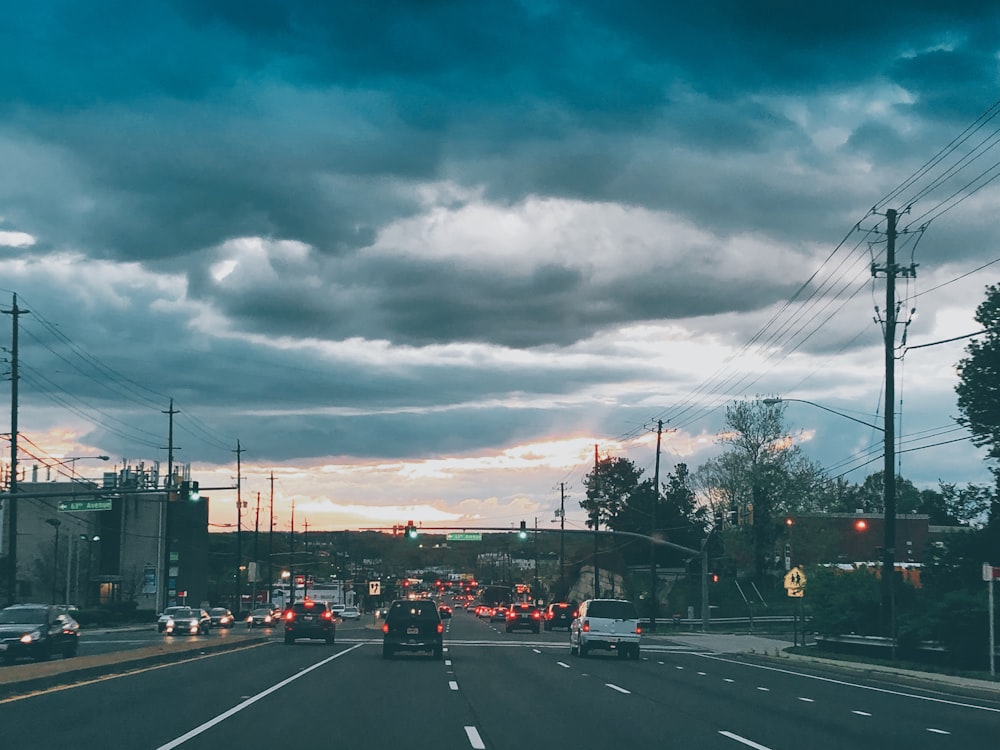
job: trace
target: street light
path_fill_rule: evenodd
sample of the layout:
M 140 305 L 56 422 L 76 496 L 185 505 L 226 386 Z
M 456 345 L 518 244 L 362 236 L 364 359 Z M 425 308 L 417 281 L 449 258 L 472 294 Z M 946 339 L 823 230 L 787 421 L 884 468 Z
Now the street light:
M 823 410 L 837 415 L 884 433 L 884 428 L 878 426 L 864 421 L 814 402 L 802 399 L 792 398 L 764 398 L 761 403 L 769 406 L 789 402 L 796 402 L 808 404 Z
M 56 596 L 58 581 L 58 559 L 59 537 L 59 529 L 62 522 L 55 518 L 48 518 L 45 522 L 55 529 L 54 539 L 53 572 L 52 595 L 51 603 L 56 605 Z
M 76 476 L 76 472 L 75 465 L 77 460 L 96 460 L 107 461 L 111 458 L 106 455 L 100 455 L 96 456 L 73 456 L 67 457 L 59 461 L 44 464 L 48 473 L 46 479 L 51 481 L 51 470 L 63 466 L 69 465 L 71 470 L 70 477 L 71 481 L 75 480 Z

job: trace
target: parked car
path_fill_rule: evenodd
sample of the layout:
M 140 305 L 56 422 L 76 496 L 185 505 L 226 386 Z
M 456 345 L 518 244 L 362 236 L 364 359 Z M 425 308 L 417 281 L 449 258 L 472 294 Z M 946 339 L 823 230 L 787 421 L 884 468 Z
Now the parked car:
M 212 627 L 228 628 L 232 628 L 235 622 L 235 617 L 230 610 L 226 608 L 217 607 L 209 609 L 210 622 Z
M 570 654 L 586 657 L 590 651 L 596 649 L 616 651 L 620 657 L 639 659 L 641 630 L 635 606 L 631 601 L 608 599 L 593 599 L 582 602 L 577 616 L 570 627 Z
M 168 635 L 180 634 L 201 635 L 208 634 L 211 627 L 211 620 L 209 614 L 200 608 L 180 607 L 171 612 L 167 618 L 163 632 Z
M 539 633 L 541 628 L 541 612 L 538 607 L 531 603 L 519 602 L 511 605 L 507 610 L 505 625 L 506 632 L 510 633 L 517 629 L 528 629 L 535 633 Z
M 11 663 L 23 655 L 39 661 L 48 660 L 54 653 L 60 653 L 66 659 L 77 655 L 79 644 L 79 625 L 63 607 L 40 604 L 24 604 L 10 606 L 0 611 L 0 655 L 5 663 Z
M 399 651 L 421 651 L 430 652 L 433 658 L 441 658 L 443 654 L 443 633 L 444 627 L 434 602 L 426 600 L 396 600 L 391 606 L 382 627 L 383 635 L 383 659 L 390 659 Z
M 282 617 L 284 625 L 284 643 L 293 645 L 296 639 L 301 638 L 323 639 L 328 644 L 333 644 L 335 640 L 335 623 L 333 613 L 325 603 L 307 599 L 296 602 L 286 609 Z
M 576 617 L 578 613 L 575 605 L 567 602 L 555 602 L 548 605 L 543 616 L 544 625 L 544 629 L 548 631 L 562 627 L 569 630 L 573 621 Z

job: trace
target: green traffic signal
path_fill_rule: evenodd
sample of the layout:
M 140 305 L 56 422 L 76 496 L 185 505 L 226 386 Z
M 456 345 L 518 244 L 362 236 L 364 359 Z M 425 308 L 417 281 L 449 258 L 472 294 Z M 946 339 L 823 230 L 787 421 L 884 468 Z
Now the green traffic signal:
M 518 533 L 518 537 L 523 540 L 527 538 L 526 522 L 523 519 L 520 523 L 520 527 Z

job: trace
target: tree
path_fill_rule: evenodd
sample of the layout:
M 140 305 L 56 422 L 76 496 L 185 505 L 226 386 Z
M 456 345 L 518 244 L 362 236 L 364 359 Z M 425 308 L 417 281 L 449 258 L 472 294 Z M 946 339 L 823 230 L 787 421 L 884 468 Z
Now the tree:
M 727 449 L 722 455 L 703 464 L 693 477 L 702 498 L 721 519 L 722 529 L 730 529 L 728 536 L 744 536 L 751 555 L 750 566 L 759 581 L 771 570 L 778 538 L 783 532 L 783 519 L 789 511 L 818 505 L 825 477 L 821 470 L 802 456 L 799 447 L 788 437 L 783 418 L 783 404 L 758 400 L 737 402 L 726 409 L 726 424 L 729 429 L 719 440 Z M 740 546 L 737 539 L 726 538 L 727 552 L 735 552 Z
M 1000 285 L 988 285 L 986 289 L 986 298 L 976 309 L 975 320 L 985 328 L 984 337 L 979 340 L 972 339 L 966 348 L 967 356 L 958 363 L 958 382 L 956 388 L 961 415 L 956 420 L 971 431 L 973 443 L 979 447 L 988 446 L 988 456 L 994 460 L 1000 459 L 1000 295 Z
M 587 527 L 594 528 L 595 515 L 600 524 L 615 530 L 632 531 L 637 524 L 637 516 L 651 517 L 650 510 L 651 487 L 642 480 L 642 471 L 629 459 L 621 457 L 608 457 L 598 461 L 597 465 L 584 480 L 586 495 L 580 504 L 588 513 Z M 648 519 L 640 533 L 649 533 Z

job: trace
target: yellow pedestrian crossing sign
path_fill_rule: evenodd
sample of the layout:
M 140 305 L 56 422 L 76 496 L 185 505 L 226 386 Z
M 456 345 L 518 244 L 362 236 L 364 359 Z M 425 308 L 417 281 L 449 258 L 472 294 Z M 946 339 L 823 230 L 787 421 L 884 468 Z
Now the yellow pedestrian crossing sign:
M 784 578 L 784 587 L 789 597 L 800 597 L 804 596 L 804 590 L 806 582 L 806 577 L 801 568 L 796 566 L 787 572 Z

